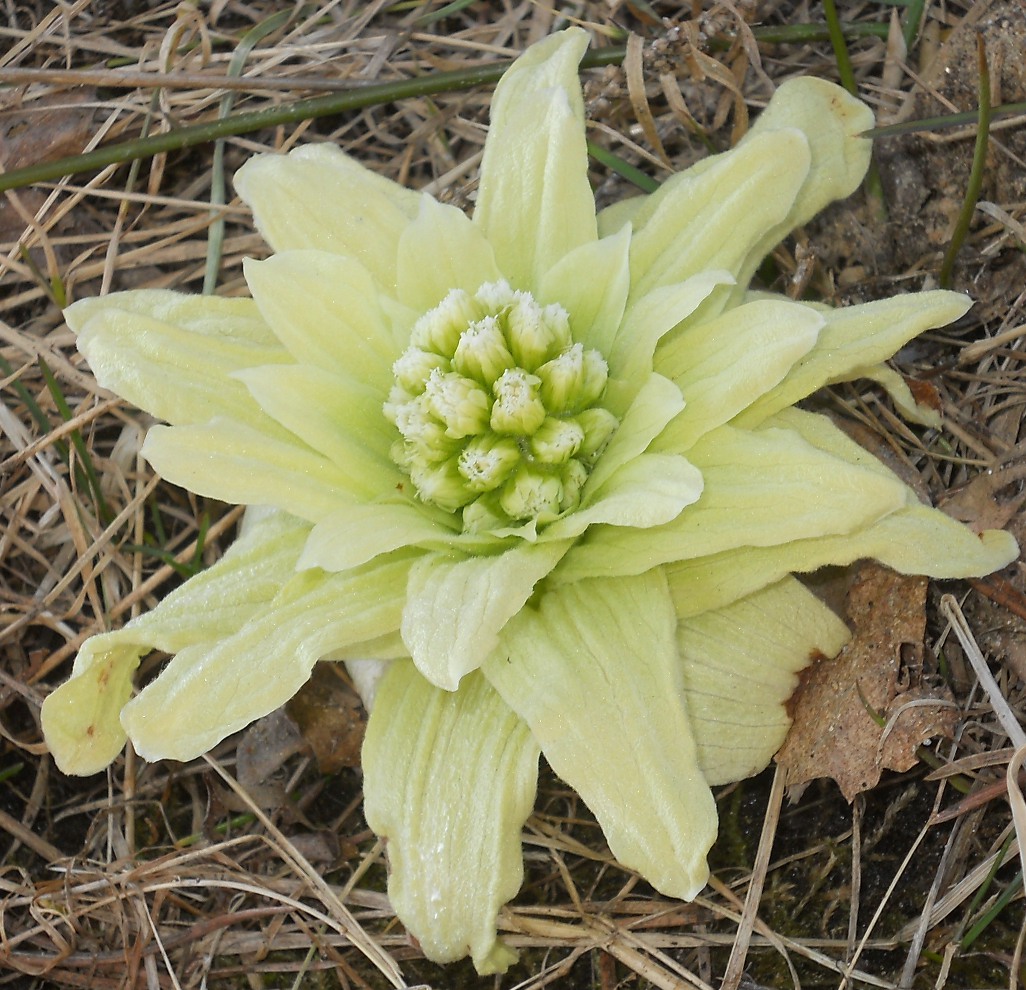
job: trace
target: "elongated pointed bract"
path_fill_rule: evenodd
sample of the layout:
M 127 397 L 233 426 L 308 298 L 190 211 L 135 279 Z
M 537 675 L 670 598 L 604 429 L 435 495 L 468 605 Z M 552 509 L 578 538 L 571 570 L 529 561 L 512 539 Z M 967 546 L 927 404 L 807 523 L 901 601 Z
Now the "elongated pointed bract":
M 529 48 L 497 86 L 474 216 L 388 181 L 328 144 L 253 158 L 235 182 L 276 255 L 244 266 L 252 299 L 204 298 L 139 290 L 75 303 L 66 315 L 100 383 L 167 422 L 150 429 L 143 453 L 161 474 L 194 492 L 249 506 L 243 533 L 223 559 L 122 629 L 96 635 L 83 646 L 69 680 L 43 704 L 43 730 L 60 769 L 81 775 L 103 769 L 129 738 L 146 759 L 190 759 L 291 697 L 320 659 L 350 662 L 371 712 L 364 757 L 367 823 L 388 841 L 392 906 L 432 960 L 471 958 L 481 974 L 504 971 L 516 954 L 497 937 L 498 915 L 523 881 L 519 833 L 533 805 L 539 754 L 589 802 L 616 857 L 667 895 L 691 899 L 704 885 L 718 820 L 710 787 L 757 772 L 769 762 L 790 724 L 785 705 L 809 659 L 838 653 L 846 627 L 791 575 L 869 555 L 905 572 L 948 577 L 983 575 L 1014 560 L 1019 548 L 1004 531 L 977 534 L 920 502 L 893 474 L 824 419 L 793 407 L 822 385 L 865 375 L 881 382 L 909 417 L 932 423 L 884 361 L 913 336 L 963 315 L 969 300 L 947 291 L 914 294 L 835 311 L 750 290 L 756 265 L 791 228 L 857 187 L 869 163 L 871 111 L 835 86 L 814 78 L 788 81 L 739 145 L 670 179 L 656 194 L 596 212 L 588 179 L 584 106 L 577 70 L 588 36 L 572 28 Z M 139 659 L 155 648 L 176 656 L 132 699 Z

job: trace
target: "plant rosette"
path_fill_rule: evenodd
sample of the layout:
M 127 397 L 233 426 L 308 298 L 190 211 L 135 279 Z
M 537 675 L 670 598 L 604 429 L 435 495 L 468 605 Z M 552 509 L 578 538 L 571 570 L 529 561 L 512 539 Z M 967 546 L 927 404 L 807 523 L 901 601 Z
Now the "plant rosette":
M 390 902 L 430 959 L 445 962 L 469 954 L 480 973 L 503 971 L 516 956 L 497 936 L 497 914 L 523 882 L 521 831 L 534 803 L 540 754 L 581 795 L 600 823 L 613 855 L 666 895 L 691 899 L 704 887 L 718 820 L 711 788 L 766 767 L 790 725 L 785 705 L 810 657 L 837 655 L 849 632 L 792 574 L 870 556 L 902 572 L 948 578 L 987 574 L 1016 558 L 1019 548 L 1006 532 L 975 533 L 932 508 L 826 419 L 794 406 L 820 386 L 866 376 L 881 380 L 907 415 L 924 420 L 900 378 L 882 363 L 913 336 L 962 316 L 970 300 L 948 291 L 923 292 L 836 310 L 748 290 L 756 265 L 788 232 L 857 187 L 869 164 L 871 111 L 836 86 L 810 77 L 785 82 L 739 145 L 672 177 L 656 192 L 597 212 L 588 179 L 583 103 L 577 69 L 588 35 L 572 28 L 531 46 L 496 87 L 473 217 L 390 182 L 324 143 L 253 158 L 234 180 L 274 255 L 244 266 L 252 298 L 217 298 L 143 289 L 75 302 L 66 317 L 99 383 L 167 423 L 150 428 L 142 453 L 163 477 L 201 495 L 255 507 L 224 558 L 119 630 L 94 636 L 81 647 L 71 678 L 43 703 L 43 732 L 60 769 L 82 775 L 105 768 L 129 739 L 143 758 L 189 760 L 293 696 L 319 660 L 348 661 L 371 711 L 363 753 L 366 821 L 388 844 Z M 164 670 L 133 697 L 133 672 L 151 649 L 175 654 Z

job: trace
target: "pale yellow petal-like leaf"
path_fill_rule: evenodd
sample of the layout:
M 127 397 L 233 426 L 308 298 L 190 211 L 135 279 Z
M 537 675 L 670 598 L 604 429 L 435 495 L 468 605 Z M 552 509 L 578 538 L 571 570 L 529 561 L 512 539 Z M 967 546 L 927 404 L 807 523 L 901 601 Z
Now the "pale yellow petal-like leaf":
M 813 535 L 850 532 L 905 505 L 906 488 L 894 474 L 879 471 L 877 464 L 850 460 L 820 449 L 792 429 L 770 428 L 754 433 L 722 426 L 694 446 L 688 455 L 706 479 L 705 495 L 682 522 L 694 537 L 692 552 L 679 554 L 679 559 L 699 555 L 697 544 L 709 540 L 707 546 L 718 550 L 716 532 L 731 531 L 739 544 L 772 545 Z
M 819 657 L 834 657 L 850 637 L 847 627 L 833 612 L 793 578 L 788 577 L 733 604 L 681 620 L 677 632 L 689 718 L 698 749 L 699 764 L 711 786 L 738 780 L 763 770 L 782 743 L 791 722 L 785 706 L 798 684 L 798 672 Z
M 293 435 L 327 458 L 350 478 L 350 489 L 374 500 L 392 493 L 408 479 L 387 455 L 394 435 L 382 412 L 381 396 L 376 390 L 354 380 L 308 365 L 293 365 L 282 368 L 272 367 L 249 369 L 238 374 L 262 409 Z
M 393 662 L 377 690 L 363 749 L 364 812 L 371 829 L 388 840 L 389 873 L 388 894 L 394 910 L 418 941 L 426 956 L 436 962 L 450 962 L 470 954 L 480 975 L 503 972 L 517 956 L 496 937 L 497 914 L 502 905 L 517 893 L 523 880 L 521 830 L 534 805 L 539 749 L 528 730 L 479 673 L 469 674 L 455 692 L 442 691 L 423 678 L 409 661 Z
M 685 406 L 680 390 L 672 381 L 658 374 L 650 374 L 641 386 L 605 450 L 600 456 L 585 486 L 585 503 L 619 469 L 646 450 L 654 439 Z
M 272 424 L 263 416 L 244 388 L 228 376 L 242 368 L 290 361 L 289 355 L 276 341 L 251 300 L 191 296 L 164 290 L 139 290 L 78 301 L 64 312 L 69 325 L 78 335 L 78 347 L 87 358 L 98 383 L 159 418 L 175 424 L 200 423 L 216 415 L 227 415 L 274 430 Z
M 314 526 L 300 561 L 300 567 L 320 567 L 329 571 L 342 571 L 362 564 L 381 554 L 407 546 L 418 546 L 428 543 L 444 543 L 447 537 L 453 537 L 453 531 L 440 524 L 433 514 L 423 511 L 423 506 L 402 502 L 390 503 L 371 503 L 350 505 L 321 520 Z
M 574 339 L 588 348 L 594 348 L 604 355 L 609 354 L 623 318 L 630 283 L 629 266 L 630 228 L 625 227 L 617 233 L 598 241 L 589 241 L 565 255 L 544 275 L 538 296 L 542 303 L 557 303 L 568 311 Z
M 639 218 L 649 196 L 638 194 L 613 203 L 598 211 L 597 218 L 599 237 L 605 238 L 620 230 L 626 225 L 630 225 L 636 228 L 640 227 Z
M 79 671 L 44 699 L 40 712 L 41 724 L 48 748 L 58 768 L 66 774 L 89 775 L 99 772 L 114 760 L 124 747 L 127 738 L 120 722 L 120 712 L 132 693 L 132 678 L 141 658 L 151 648 L 122 635 L 123 631 L 98 635 L 86 640 L 78 654 Z
M 588 540 L 574 548 L 558 571 L 559 580 L 572 581 L 596 575 L 638 573 L 657 564 L 705 556 L 741 546 L 770 546 L 814 536 L 851 533 L 906 505 L 906 487 L 894 476 L 885 476 L 872 468 L 851 463 L 815 447 L 793 431 L 780 428 L 753 433 L 722 426 L 705 437 L 688 452 L 688 458 L 700 471 L 706 484 L 701 498 L 671 523 L 643 531 L 601 526 L 590 529 Z
M 781 428 L 792 431 L 817 449 L 874 472 L 882 479 L 899 482 L 898 476 L 878 458 L 846 434 L 827 416 L 792 407 L 784 409 L 765 420 L 756 432 L 761 433 Z M 917 501 L 913 491 L 902 483 L 907 501 L 911 504 Z
M 749 259 L 753 246 L 764 242 L 771 231 L 777 241 L 808 172 L 811 159 L 807 139 L 800 131 L 791 129 L 752 136 L 733 150 L 706 160 L 670 179 L 639 208 L 631 251 L 632 297 L 636 299 L 658 288 L 684 280 L 706 269 L 727 269 L 742 285 L 747 284 Z
M 556 521 L 544 530 L 545 538 L 577 537 L 590 525 L 604 524 L 638 528 L 648 528 L 664 524 L 678 517 L 685 508 L 698 500 L 704 487 L 701 473 L 683 457 L 678 455 L 642 453 L 618 469 L 589 500 L 588 505 Z
M 874 126 L 874 115 L 868 106 L 836 85 L 814 76 L 801 76 L 787 81 L 778 88 L 764 111 L 760 114 L 745 141 L 783 129 L 798 128 L 806 135 L 811 156 L 811 164 L 805 181 L 782 228 L 760 254 L 760 258 L 790 230 L 803 224 L 830 203 L 848 196 L 857 189 L 870 164 L 872 140 L 858 135 Z
M 398 627 L 410 560 L 397 556 L 345 574 L 329 575 L 317 569 L 297 573 L 265 607 L 234 632 L 213 643 L 203 643 L 181 649 L 159 676 L 122 709 L 122 724 L 140 755 L 149 760 L 164 759 L 189 760 L 212 748 L 218 741 L 285 703 L 306 682 L 316 661 L 350 645 L 382 637 Z
M 867 368 L 891 357 L 900 347 L 925 330 L 944 325 L 958 318 L 968 310 L 972 302 L 962 294 L 937 290 L 910 294 L 834 310 L 821 310 L 826 321 L 815 346 L 799 361 L 781 383 L 751 404 L 735 421 L 738 425 L 755 426 L 772 414 L 796 403 L 824 385 L 850 380 Z
M 386 292 L 395 293 L 398 244 L 404 228 L 418 215 L 421 194 L 404 188 L 361 165 L 332 144 L 304 144 L 286 155 L 266 154 L 250 159 L 234 176 L 234 185 L 244 201 L 252 207 L 257 228 L 276 253 L 305 248 L 357 258 Z
M 455 690 L 464 676 L 477 668 L 496 645 L 499 632 L 507 622 L 523 608 L 538 582 L 548 574 L 570 547 L 568 539 L 533 544 L 525 543 L 499 555 L 460 558 L 440 553 L 430 553 L 418 559 L 411 570 L 401 628 L 403 638 L 417 667 L 428 680 L 446 690 Z
M 917 402 L 907 381 L 896 371 L 888 365 L 882 363 L 872 366 L 853 370 L 852 378 L 864 378 L 874 381 L 884 388 L 902 417 L 917 424 L 937 429 L 941 428 L 943 420 L 940 412 L 925 404 L 921 404 Z
M 481 231 L 462 211 L 452 206 L 440 204 L 431 196 L 425 195 L 421 198 L 419 215 L 404 231 L 398 244 L 398 300 L 418 313 L 426 312 L 436 306 L 451 289 L 461 289 L 472 294 L 484 283 L 497 281 L 503 276 L 496 263 L 492 247 Z
M 501 632 L 501 645 L 482 668 L 485 676 L 530 728 L 552 768 L 578 792 L 598 819 L 615 858 L 636 870 L 665 895 L 690 899 L 698 894 L 709 876 L 705 857 L 716 835 L 717 817 L 712 794 L 698 764 L 697 751 L 685 709 L 676 634 L 677 620 L 662 573 L 658 569 L 634 578 L 588 580 L 544 593 L 536 608 L 525 609 Z
M 244 298 L 228 298 L 190 294 L 166 289 L 138 289 L 118 292 L 109 295 L 79 299 L 63 311 L 69 327 L 77 334 L 82 332 L 88 323 L 110 310 L 147 317 L 161 323 L 166 323 L 196 335 L 226 342 L 244 343 L 279 350 L 277 339 L 260 315 L 252 300 Z
M 57 766 L 67 773 L 82 775 L 98 772 L 113 760 L 126 742 L 119 716 L 131 693 L 131 679 L 142 655 L 156 648 L 170 653 L 198 643 L 209 643 L 236 630 L 266 606 L 292 574 L 309 527 L 292 518 L 277 513 L 245 528 L 244 533 L 220 560 L 169 594 L 156 608 L 133 620 L 122 629 L 89 638 L 77 654 L 71 678 L 43 701 L 41 716 L 44 734 Z
M 674 380 L 684 395 L 685 407 L 654 443 L 654 449 L 684 452 L 711 430 L 725 423 L 782 380 L 794 364 L 814 346 L 825 320 L 816 310 L 792 302 L 759 300 L 730 309 L 711 321 L 690 326 L 663 343 L 657 351 L 656 366 L 660 373 Z
M 990 529 L 979 535 L 937 510 L 918 504 L 911 504 L 852 534 L 798 540 L 777 546 L 743 547 L 709 556 L 675 562 L 666 567 L 678 613 L 684 616 L 719 608 L 791 573 L 806 573 L 828 565 L 845 565 L 862 558 L 873 558 L 904 574 L 924 574 L 941 579 L 972 577 L 992 573 L 1018 558 L 1020 549 L 1010 533 Z
M 274 439 L 262 432 L 229 420 L 216 419 L 208 424 L 176 427 L 155 426 L 148 432 L 142 451 L 148 461 L 164 478 L 199 494 L 236 504 L 269 505 L 314 522 L 352 501 L 361 494 L 361 484 L 327 459 L 296 440 L 292 442 Z
M 712 269 L 703 271 L 680 282 L 659 287 L 640 298 L 629 300 L 628 308 L 615 339 L 606 353 L 612 378 L 608 391 L 607 405 L 616 412 L 625 403 L 621 396 L 622 391 L 626 402 L 632 400 L 638 388 L 652 372 L 657 345 L 665 335 L 709 305 L 719 308 L 727 297 L 727 287 L 734 285 L 730 272 Z
M 395 341 L 391 325 L 381 310 L 373 281 L 365 268 L 353 259 L 315 251 L 292 251 L 275 255 L 263 261 L 248 261 L 243 265 L 247 281 L 262 315 L 283 344 L 298 361 L 354 378 L 380 390 L 384 399 L 393 379 L 391 368 L 402 349 Z
M 499 267 L 515 289 L 539 289 L 548 271 L 573 249 L 597 238 L 594 199 L 588 179 L 583 104 L 577 66 L 588 44 L 586 32 L 573 28 L 547 37 L 527 50 L 503 76 L 493 95 L 474 220 L 492 244 Z

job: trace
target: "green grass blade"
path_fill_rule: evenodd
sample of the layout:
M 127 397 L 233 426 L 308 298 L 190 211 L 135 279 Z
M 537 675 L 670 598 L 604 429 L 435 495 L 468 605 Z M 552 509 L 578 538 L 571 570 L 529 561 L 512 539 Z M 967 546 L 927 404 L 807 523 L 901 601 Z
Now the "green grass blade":
M 909 0 L 902 21 L 902 33 L 906 50 L 911 50 L 918 36 L 923 17 L 925 6 L 925 0 Z
M 422 15 L 416 20 L 416 25 L 421 28 L 425 27 L 437 21 L 458 13 L 462 11 L 473 4 L 475 0 L 451 0 L 453 1 L 436 10 Z
M 77 454 L 81 472 L 79 483 L 92 495 L 100 520 L 105 523 L 109 522 L 114 516 L 106 502 L 90 453 L 78 429 L 73 429 L 69 435 L 71 443 Z M 65 398 L 56 378 L 44 359 L 40 356 L 37 362 L 56 407 L 64 422 L 69 422 L 73 417 L 73 413 Z
M 873 139 L 915 133 L 970 126 L 978 124 L 981 115 L 977 109 L 928 118 L 924 118 L 878 127 L 862 132 L 861 136 Z M 991 123 L 1003 119 L 1026 115 L 1026 101 L 1022 101 L 990 107 L 989 118 Z
M 1013 879 L 999 896 L 994 903 L 964 936 L 959 947 L 964 951 L 968 950 L 976 940 L 999 915 L 1012 899 L 1021 892 L 1023 885 L 1023 873 L 1020 869 Z
M 208 234 L 208 245 L 202 294 L 212 294 L 216 286 L 222 255 L 225 225 L 223 213 L 217 208 L 225 204 L 226 184 L 224 174 L 224 159 L 225 139 L 221 138 L 215 141 L 211 174 L 211 222 Z M 243 36 L 231 58 L 227 72 L 228 77 L 239 77 L 251 52 L 260 41 L 282 28 L 292 19 L 293 10 L 281 10 L 256 25 Z M 223 120 L 229 118 L 237 94 L 229 89 L 222 98 L 219 109 L 219 118 Z
M 210 520 L 206 511 L 200 515 L 196 539 L 196 547 L 191 560 L 179 563 L 174 553 L 166 549 L 167 536 L 158 504 L 150 503 L 150 516 L 153 529 L 152 538 L 147 533 L 144 538 L 153 540 L 142 544 L 128 543 L 123 548 L 126 552 L 137 553 L 144 557 L 158 560 L 170 567 L 181 577 L 187 579 L 197 574 L 205 568 L 203 557 L 206 537 L 210 526 Z
M 938 280 L 941 288 L 951 288 L 954 263 L 968 234 L 974 212 L 981 191 L 988 147 L 991 118 L 990 95 L 990 76 L 984 39 L 980 34 L 977 39 L 979 66 L 979 119 L 972 164 L 965 195 L 953 233 L 945 253 Z
M 52 425 L 49 419 L 27 388 L 19 380 L 12 380 L 11 385 L 15 392 L 26 407 L 44 436 L 52 430 Z M 13 366 L 0 354 L 0 369 L 6 377 L 11 377 L 15 374 Z M 66 445 L 61 441 L 56 441 L 55 446 L 62 461 L 68 462 L 68 454 Z
M 589 155 L 603 165 L 620 175 L 646 193 L 651 193 L 659 188 L 659 182 L 639 169 L 622 159 L 614 153 L 593 143 L 588 140 L 587 145 Z
M 259 130 L 437 93 L 458 91 L 496 82 L 511 64 L 509 59 L 471 68 L 433 73 L 416 78 L 361 85 L 342 92 L 308 99 L 181 128 L 100 148 L 88 153 L 36 164 L 0 174 L 0 192 L 31 184 L 98 169 Z M 582 64 L 585 68 L 621 63 L 625 53 L 624 47 L 612 47 L 588 53 Z
M 841 83 L 847 91 L 854 96 L 858 95 L 857 86 L 844 32 L 838 16 L 834 0 L 823 0 L 824 13 Z

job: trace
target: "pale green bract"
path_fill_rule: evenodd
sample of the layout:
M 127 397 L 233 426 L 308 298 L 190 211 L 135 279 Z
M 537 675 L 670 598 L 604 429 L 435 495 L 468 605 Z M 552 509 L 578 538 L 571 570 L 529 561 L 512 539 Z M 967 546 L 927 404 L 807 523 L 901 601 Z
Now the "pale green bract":
M 392 661 L 376 689 L 364 751 L 366 820 L 388 843 L 390 900 L 429 958 L 443 962 L 469 954 L 481 973 L 503 970 L 515 955 L 497 937 L 497 912 L 522 884 L 521 828 L 533 805 L 540 752 L 596 813 L 614 856 L 667 895 L 692 899 L 704 885 L 717 816 L 710 788 L 764 768 L 789 727 L 784 705 L 811 656 L 837 654 L 848 630 L 791 575 L 870 555 L 901 571 L 953 578 L 992 572 L 1018 555 L 1006 532 L 975 534 L 930 507 L 825 419 L 793 407 L 821 385 L 869 375 L 885 382 L 908 415 L 920 415 L 906 389 L 881 363 L 913 336 L 963 315 L 966 297 L 933 291 L 832 311 L 746 290 L 757 264 L 789 230 L 857 187 L 869 163 L 871 111 L 833 85 L 811 78 L 785 83 L 739 145 L 672 178 L 656 193 L 596 213 L 588 176 L 578 65 L 588 37 L 574 28 L 533 45 L 506 74 L 495 92 L 474 218 L 375 175 L 332 147 L 317 144 L 249 161 L 235 182 L 275 255 L 245 267 L 252 299 L 205 298 L 142 290 L 76 302 L 66 315 L 99 382 L 171 425 L 151 428 L 143 453 L 164 477 L 203 495 L 258 507 L 225 557 L 123 628 L 86 641 L 69 680 L 43 706 L 44 733 L 60 768 L 85 775 L 107 766 L 129 738 L 145 759 L 190 759 L 290 698 L 319 660 Z M 164 671 L 133 698 L 133 670 L 152 648 L 176 654 Z M 352 666 L 372 701 L 366 664 Z

